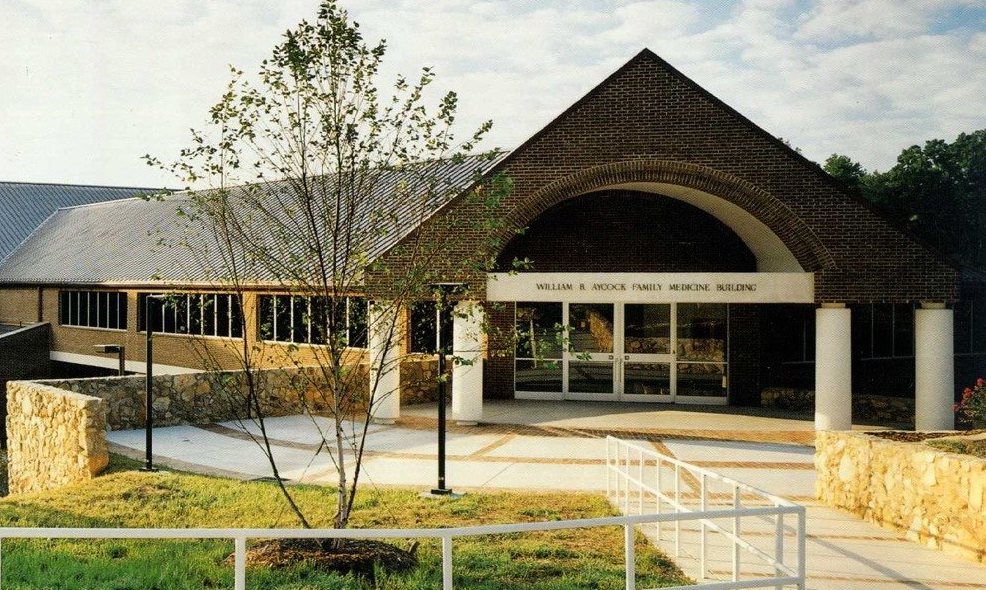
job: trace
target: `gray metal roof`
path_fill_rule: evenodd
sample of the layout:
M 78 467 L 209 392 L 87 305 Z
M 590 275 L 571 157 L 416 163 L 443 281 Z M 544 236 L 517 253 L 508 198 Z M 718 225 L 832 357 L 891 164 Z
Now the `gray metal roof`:
M 4 259 L 34 230 L 50 215 L 60 208 L 131 197 L 140 193 L 155 192 L 161 189 L 133 187 L 112 187 L 60 184 L 5 182 L 0 181 L 0 260 Z
M 209 283 L 217 280 L 216 269 L 225 268 L 214 245 L 216 236 L 205 224 L 178 213 L 191 210 L 194 198 L 206 193 L 176 193 L 160 199 L 130 199 L 59 209 L 39 226 L 16 250 L 0 263 L 0 283 L 58 284 L 137 283 Z M 506 154 L 474 156 L 458 161 L 447 160 L 428 162 L 400 169 L 374 172 L 366 195 L 354 200 L 357 205 L 350 222 L 360 228 L 352 233 L 367 237 L 359 249 L 371 260 L 394 245 L 431 214 L 470 186 L 478 176 L 496 165 Z M 297 197 L 288 180 L 231 189 L 231 199 L 242 204 L 244 220 L 258 220 L 244 224 L 244 237 L 269 249 L 270 256 L 304 258 L 304 239 L 297 243 L 271 236 L 271 218 L 290 226 L 291 211 L 298 209 Z M 242 277 L 257 283 L 278 281 L 264 265 L 256 265 Z M 426 189 L 421 185 L 437 181 L 441 186 Z M 327 210 L 333 205 L 330 198 L 321 200 Z M 321 185 L 331 195 L 331 181 Z

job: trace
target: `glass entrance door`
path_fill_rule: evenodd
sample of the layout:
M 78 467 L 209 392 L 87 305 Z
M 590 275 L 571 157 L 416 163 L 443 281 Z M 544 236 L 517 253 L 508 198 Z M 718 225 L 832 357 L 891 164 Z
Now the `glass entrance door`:
M 529 303 L 518 302 L 516 306 L 515 394 L 518 398 L 543 399 L 607 400 L 719 404 L 726 403 L 728 388 L 728 306 L 724 304 L 698 304 Z
M 673 381 L 674 359 L 672 344 L 672 306 L 668 304 L 624 304 L 622 312 L 622 336 L 619 363 L 622 399 L 626 401 L 662 401 L 669 402 L 673 400 Z
M 616 306 L 612 304 L 592 304 L 570 303 L 567 317 L 569 348 L 566 357 L 567 388 L 566 397 L 570 399 L 616 399 L 618 394 L 617 376 Z

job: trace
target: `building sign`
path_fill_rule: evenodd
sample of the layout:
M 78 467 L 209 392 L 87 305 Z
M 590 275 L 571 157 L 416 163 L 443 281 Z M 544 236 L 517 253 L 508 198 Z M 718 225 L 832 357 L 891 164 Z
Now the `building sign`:
M 491 301 L 546 301 L 627 303 L 712 302 L 753 303 L 814 303 L 814 277 L 812 273 L 517 273 L 493 273 L 488 275 L 487 288 L 487 299 Z

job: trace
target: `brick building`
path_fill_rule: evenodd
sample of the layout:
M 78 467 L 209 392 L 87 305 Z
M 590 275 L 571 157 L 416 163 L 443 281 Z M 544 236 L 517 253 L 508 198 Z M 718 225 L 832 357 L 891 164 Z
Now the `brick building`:
M 949 428 L 957 385 L 982 368 L 986 344 L 986 305 L 975 284 L 963 289 L 960 269 L 848 194 L 820 169 L 645 49 L 513 152 L 484 166 L 485 179 L 501 173 L 512 181 L 512 190 L 502 205 L 505 223 L 491 230 L 501 245 L 495 271 L 463 273 L 451 261 L 474 254 L 491 236 L 461 229 L 456 220 L 481 217 L 480 205 L 462 195 L 442 202 L 377 253 L 386 268 L 399 268 L 407 252 L 404 246 L 423 231 L 444 234 L 448 256 L 435 262 L 435 271 L 470 285 L 468 300 L 460 301 L 451 335 L 456 355 L 478 361 L 454 367 L 453 415 L 462 422 L 482 420 L 483 398 L 508 398 L 756 405 L 763 387 L 775 385 L 815 388 L 817 427 L 842 430 L 850 425 L 852 393 L 877 393 L 915 398 L 918 428 Z M 135 264 L 123 275 L 94 263 L 85 277 L 70 267 L 37 273 L 38 251 L 52 255 L 99 213 L 140 220 L 144 214 L 111 203 L 49 221 L 0 268 L 0 316 L 32 310 L 53 324 L 52 357 L 86 365 L 111 362 L 90 352 L 96 340 L 140 338 L 139 296 L 169 287 L 200 307 L 208 300 L 214 318 L 246 316 L 241 334 L 215 320 L 195 333 L 214 337 L 219 348 L 275 336 L 262 333 L 263 315 L 277 313 L 271 290 L 259 284 L 238 302 L 178 273 L 162 284 L 158 271 L 168 254 L 156 253 L 147 264 L 146 242 L 127 245 Z M 172 336 L 163 344 L 161 362 L 178 371 L 198 367 L 183 345 L 189 334 Z M 374 323 L 350 344 L 376 362 Z M 378 301 L 388 279 L 369 270 L 366 286 Z M 354 292 L 352 323 L 365 326 L 366 301 Z M 378 409 L 380 419 L 395 419 L 401 412 L 395 395 Z M 101 318 L 116 315 L 111 325 L 90 326 L 91 309 Z M 143 360 L 135 346 L 131 366 L 138 371 Z M 512 337 L 488 337 L 487 324 Z M 78 315 L 86 298 L 87 319 L 80 325 Z M 516 260 L 530 262 L 513 273 Z M 403 347 L 420 347 L 411 337 Z

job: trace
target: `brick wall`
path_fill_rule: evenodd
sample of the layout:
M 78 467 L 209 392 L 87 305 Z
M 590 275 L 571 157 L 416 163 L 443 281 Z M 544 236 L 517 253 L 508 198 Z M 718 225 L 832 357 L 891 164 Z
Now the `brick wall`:
M 958 273 L 925 247 L 910 238 L 866 206 L 843 193 L 825 173 L 706 92 L 652 54 L 642 53 L 509 156 L 499 168 L 512 179 L 513 189 L 500 211 L 507 224 L 500 234 L 502 244 L 552 206 L 586 192 L 628 183 L 666 183 L 707 192 L 746 209 L 780 237 L 807 271 L 816 272 L 816 302 L 955 300 Z M 483 217 L 482 205 L 462 196 L 418 231 L 435 240 L 441 238 L 444 255 L 435 257 L 445 272 L 483 292 L 485 277 L 455 267 L 455 262 L 471 256 L 484 245 L 481 230 L 464 230 L 466 220 Z M 397 269 L 408 261 L 408 250 L 399 246 L 385 256 L 386 266 Z M 375 288 L 386 286 L 370 277 Z

